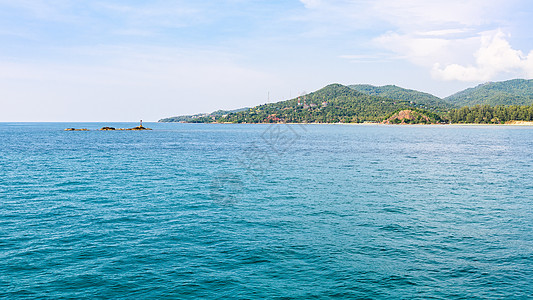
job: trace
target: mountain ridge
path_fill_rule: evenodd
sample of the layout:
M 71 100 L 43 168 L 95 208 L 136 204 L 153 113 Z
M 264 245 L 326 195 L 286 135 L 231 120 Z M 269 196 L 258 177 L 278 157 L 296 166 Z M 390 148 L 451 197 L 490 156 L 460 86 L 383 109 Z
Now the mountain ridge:
M 366 94 L 349 87 L 336 83 L 326 86 L 314 92 L 295 98 L 278 102 L 264 104 L 245 110 L 221 116 L 208 115 L 191 120 L 191 122 L 198 123 L 224 122 L 233 123 L 269 123 L 276 122 L 299 123 L 347 123 L 380 122 L 394 112 L 405 109 L 418 109 L 412 101 L 392 99 Z
M 533 79 L 512 79 L 512 80 L 493 82 L 488 82 L 480 84 L 475 87 L 465 89 L 442 99 L 448 102 L 460 106 L 489 105 L 493 106 L 498 105 L 528 105 L 533 104 Z
M 395 85 L 375 86 L 367 84 L 344 85 L 336 83 L 330 84 L 314 92 L 295 98 L 272 103 L 268 103 L 249 108 L 244 108 L 228 111 L 219 110 L 209 114 L 201 114 L 172 117 L 159 120 L 159 122 L 179 122 L 202 123 L 222 122 L 235 123 L 262 123 L 281 122 L 326 123 L 349 122 L 381 122 L 392 113 L 403 110 L 413 110 L 425 115 L 438 114 L 444 119 L 453 110 L 458 110 L 464 102 L 473 105 L 524 105 L 533 104 L 533 80 L 515 79 L 501 82 L 488 82 L 459 92 L 445 98 L 440 98 L 429 93 L 403 88 Z
M 404 88 L 394 85 L 375 86 L 367 84 L 356 84 L 354 85 L 347 86 L 364 93 L 371 95 L 398 100 L 404 100 L 413 102 L 422 108 L 438 111 L 445 111 L 456 106 L 443 100 L 443 99 L 429 93 Z

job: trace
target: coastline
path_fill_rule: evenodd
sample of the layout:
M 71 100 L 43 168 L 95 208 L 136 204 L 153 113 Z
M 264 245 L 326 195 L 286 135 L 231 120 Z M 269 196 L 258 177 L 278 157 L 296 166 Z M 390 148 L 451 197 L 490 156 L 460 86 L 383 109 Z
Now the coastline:
M 463 126 L 533 126 L 533 121 L 511 121 L 501 124 L 491 124 L 471 123 L 461 123 L 445 124 L 443 125 Z
M 258 124 L 256 125 L 263 124 L 261 125 L 276 124 L 299 125 L 337 125 L 360 126 L 423 126 L 533 126 L 533 121 L 512 121 L 507 123 L 499 124 L 493 124 L 471 123 L 433 124 L 425 124 L 421 123 L 417 124 L 394 124 L 372 123 L 235 123 L 227 122 L 197 123 L 175 122 L 158 122 L 161 123 L 165 123 L 169 124 L 173 123 L 180 124 L 236 124 L 234 125 L 241 124 L 251 125 Z

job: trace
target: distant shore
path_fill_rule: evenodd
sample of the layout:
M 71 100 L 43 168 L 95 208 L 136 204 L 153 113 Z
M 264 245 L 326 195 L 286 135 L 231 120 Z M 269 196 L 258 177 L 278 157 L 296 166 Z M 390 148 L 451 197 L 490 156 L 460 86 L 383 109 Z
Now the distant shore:
M 387 126 L 411 126 L 415 125 L 430 126 L 489 126 L 533 126 L 533 121 L 512 121 L 505 123 L 501 124 L 465 123 L 431 124 L 417 123 L 419 124 L 394 124 L 374 123 L 370 122 L 364 123 L 238 123 L 224 122 L 216 123 L 218 122 L 208 123 L 198 123 L 176 122 L 161 122 L 159 123 L 173 124 L 171 123 L 182 124 L 244 124 L 250 125 L 257 124 L 263 124 L 261 125 L 270 124 L 276 124 L 299 125 L 355 125 L 370 126 L 374 125 Z

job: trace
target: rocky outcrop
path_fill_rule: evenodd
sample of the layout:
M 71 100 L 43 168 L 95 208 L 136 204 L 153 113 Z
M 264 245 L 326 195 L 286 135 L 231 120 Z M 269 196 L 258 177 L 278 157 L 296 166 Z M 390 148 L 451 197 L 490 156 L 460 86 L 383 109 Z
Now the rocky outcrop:
M 429 117 L 419 112 L 411 110 L 403 110 L 394 114 L 382 122 L 384 124 L 432 124 L 436 122 L 430 119 Z
M 144 126 L 137 126 L 137 127 L 126 129 L 124 130 L 151 130 L 153 129 L 142 127 Z
M 133 128 L 117 128 L 105 126 L 100 129 L 97 130 L 102 131 L 112 131 L 131 130 L 135 131 L 146 130 L 153 130 L 150 128 L 146 128 L 142 126 L 138 126 Z M 66 131 L 91 131 L 88 129 L 83 128 L 81 129 L 71 128 L 67 128 L 63 130 Z
M 151 130 L 153 129 L 142 127 L 144 126 L 136 126 L 138 127 L 130 128 L 120 128 L 108 127 L 104 127 L 99 130 L 104 131 L 122 130 L 133 130 L 137 131 L 144 130 Z
M 83 128 L 79 129 L 73 128 L 67 128 L 63 131 L 89 131 L 89 129 Z

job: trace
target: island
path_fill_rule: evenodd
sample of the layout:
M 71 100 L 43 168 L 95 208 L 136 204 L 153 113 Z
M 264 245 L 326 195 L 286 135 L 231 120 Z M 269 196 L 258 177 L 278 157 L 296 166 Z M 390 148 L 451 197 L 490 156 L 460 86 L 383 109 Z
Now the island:
M 219 110 L 215 112 L 165 118 L 158 122 L 200 123 L 338 123 L 376 123 L 396 125 L 421 124 L 517 124 L 526 125 L 533 121 L 533 80 L 515 79 L 506 81 L 485 83 L 459 92 L 445 98 L 440 98 L 431 94 L 392 85 L 380 86 L 331 84 L 317 91 L 303 95 L 293 99 L 259 105 L 254 107 L 225 111 Z

